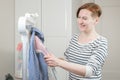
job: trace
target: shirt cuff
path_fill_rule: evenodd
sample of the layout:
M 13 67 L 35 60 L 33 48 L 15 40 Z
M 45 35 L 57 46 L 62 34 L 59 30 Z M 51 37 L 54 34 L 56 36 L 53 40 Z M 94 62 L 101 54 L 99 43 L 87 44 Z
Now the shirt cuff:
M 92 68 L 93 67 L 87 66 L 86 67 L 86 72 L 85 77 L 89 77 L 93 75 Z

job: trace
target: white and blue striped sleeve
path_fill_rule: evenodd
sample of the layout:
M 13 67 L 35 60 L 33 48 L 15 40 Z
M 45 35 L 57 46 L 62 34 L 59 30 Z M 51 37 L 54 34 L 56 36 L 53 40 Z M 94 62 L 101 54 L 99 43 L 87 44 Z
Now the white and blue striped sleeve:
M 108 55 L 107 48 L 107 39 L 102 39 L 104 40 L 100 41 L 100 45 L 93 51 L 91 56 L 90 59 L 89 59 L 87 64 L 85 65 L 87 66 L 86 69 L 86 73 L 85 77 L 91 77 L 89 76 L 100 75 L 95 72 L 98 71 L 99 71 L 104 64 L 106 56 Z

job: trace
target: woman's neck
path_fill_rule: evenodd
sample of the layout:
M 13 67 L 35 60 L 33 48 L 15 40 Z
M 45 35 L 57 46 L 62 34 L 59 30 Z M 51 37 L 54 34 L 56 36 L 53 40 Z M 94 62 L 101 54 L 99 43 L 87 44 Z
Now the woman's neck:
M 88 43 L 92 41 L 93 41 L 99 37 L 99 34 L 95 31 L 89 33 L 81 32 L 79 36 L 78 42 L 83 43 Z

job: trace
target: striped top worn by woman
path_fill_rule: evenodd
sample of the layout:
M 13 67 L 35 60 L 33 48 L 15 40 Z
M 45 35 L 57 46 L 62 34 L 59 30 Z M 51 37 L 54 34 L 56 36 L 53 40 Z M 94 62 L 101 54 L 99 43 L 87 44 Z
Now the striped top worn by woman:
M 101 74 L 101 69 L 104 63 L 105 59 L 105 57 L 106 57 L 108 53 L 107 52 L 107 39 L 105 37 L 101 36 L 100 36 L 95 40 L 86 44 L 80 44 L 78 41 L 78 39 L 79 35 L 75 34 L 71 40 L 69 46 L 66 50 L 65 54 L 66 58 L 68 61 L 69 62 L 76 63 L 82 65 L 86 65 L 87 67 L 86 66 L 86 71 L 90 72 L 88 71 L 92 70 L 92 76 L 88 77 L 83 77 L 70 72 L 69 73 L 69 80 L 101 80 L 102 75 Z

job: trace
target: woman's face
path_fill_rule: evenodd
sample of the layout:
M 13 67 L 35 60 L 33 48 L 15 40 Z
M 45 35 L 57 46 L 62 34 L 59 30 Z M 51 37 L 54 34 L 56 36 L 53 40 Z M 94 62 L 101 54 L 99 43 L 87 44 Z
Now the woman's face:
M 91 29 L 95 28 L 95 24 L 97 23 L 98 19 L 94 17 L 94 18 L 90 15 L 92 15 L 92 12 L 86 9 L 82 9 L 82 11 L 81 9 L 78 15 L 78 22 L 79 28 L 81 32 L 85 32 L 88 31 L 86 32 L 93 30 Z

